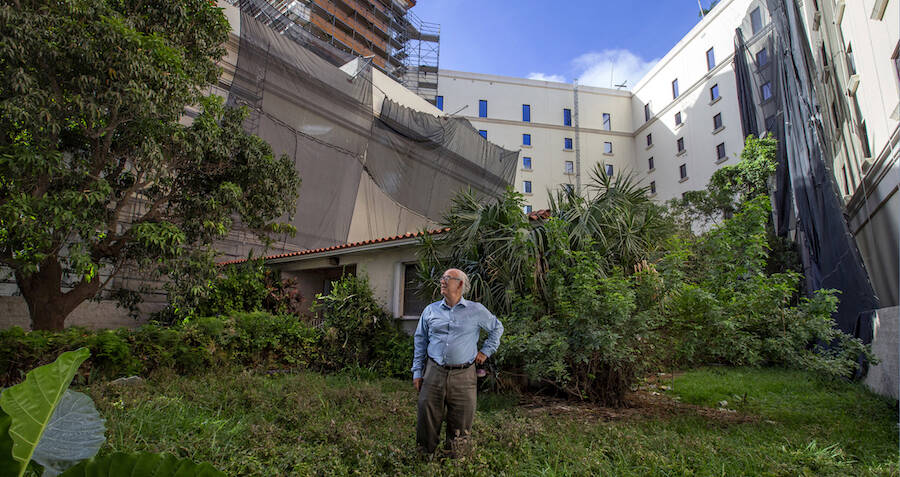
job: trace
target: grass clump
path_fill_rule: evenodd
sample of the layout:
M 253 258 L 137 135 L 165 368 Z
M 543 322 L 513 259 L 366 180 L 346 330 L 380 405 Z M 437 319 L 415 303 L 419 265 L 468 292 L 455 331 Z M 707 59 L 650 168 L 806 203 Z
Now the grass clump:
M 652 403 L 628 410 L 605 408 L 594 405 L 497 394 L 480 395 L 474 430 L 474 451 L 465 458 L 451 461 L 423 461 L 414 453 L 415 393 L 408 381 L 388 378 L 370 379 L 359 373 L 325 375 L 309 372 L 273 376 L 225 370 L 188 378 L 165 371 L 131 387 L 97 383 L 86 388 L 107 420 L 108 440 L 101 452 L 151 450 L 209 462 L 230 475 L 759 475 L 897 475 L 897 412 L 893 402 L 877 397 L 856 384 L 825 383 L 806 372 L 741 368 L 708 368 L 678 376 L 667 396 L 651 396 L 678 406 L 664 408 Z M 724 400 L 731 411 L 714 409 Z

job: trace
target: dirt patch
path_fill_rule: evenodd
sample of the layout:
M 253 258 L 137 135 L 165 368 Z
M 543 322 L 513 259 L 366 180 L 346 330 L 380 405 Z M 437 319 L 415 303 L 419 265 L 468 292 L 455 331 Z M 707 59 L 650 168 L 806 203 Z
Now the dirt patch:
M 568 416 L 609 421 L 630 419 L 663 418 L 686 415 L 693 415 L 728 424 L 760 421 L 761 417 L 742 413 L 726 408 L 712 408 L 681 402 L 665 392 L 672 381 L 672 376 L 669 374 L 649 377 L 639 389 L 626 395 L 624 407 L 618 408 L 606 407 L 590 403 L 574 401 L 555 397 L 533 394 L 522 395 L 518 405 L 528 413 L 558 416 Z

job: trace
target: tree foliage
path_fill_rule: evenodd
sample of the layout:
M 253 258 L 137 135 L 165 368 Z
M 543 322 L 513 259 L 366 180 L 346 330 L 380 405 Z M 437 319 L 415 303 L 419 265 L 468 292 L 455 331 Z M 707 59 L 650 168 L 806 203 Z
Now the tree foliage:
M 217 60 L 223 56 L 229 27 L 221 10 L 206 0 L 123 2 L 112 0 L 69 0 L 59 2 L 17 1 L 0 6 L 0 136 L 0 263 L 11 268 L 28 304 L 34 328 L 62 328 L 65 317 L 81 302 L 94 296 L 127 263 L 176 275 L 179 267 L 188 264 L 198 270 L 211 270 L 210 245 L 235 225 L 235 220 L 260 234 L 290 229 L 274 221 L 293 211 L 299 179 L 287 158 L 275 158 L 266 142 L 241 130 L 246 111 L 224 108 L 219 97 L 204 97 L 205 89 L 218 79 Z M 188 126 L 180 121 L 189 106 L 198 112 Z

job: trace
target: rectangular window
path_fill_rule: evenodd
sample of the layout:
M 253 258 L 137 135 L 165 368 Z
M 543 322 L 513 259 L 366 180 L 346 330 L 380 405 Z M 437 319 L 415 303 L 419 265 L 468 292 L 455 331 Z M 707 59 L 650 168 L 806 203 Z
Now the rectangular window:
M 486 118 L 488 113 L 487 112 L 488 103 L 487 100 L 479 100 L 479 117 Z
M 866 158 L 871 158 L 871 151 L 870 146 L 868 140 L 868 135 L 867 130 L 866 121 L 862 121 L 859 126 L 859 133 L 861 145 L 863 149 L 863 156 Z
M 900 42 L 899 40 L 891 57 L 891 61 L 894 67 L 897 81 L 900 85 Z
M 417 284 L 416 280 L 417 268 L 417 263 L 404 264 L 404 278 L 403 301 L 403 308 L 402 312 L 404 316 L 416 316 L 421 315 L 425 308 L 431 300 L 422 298 L 415 292 Z
M 651 181 L 650 184 L 650 193 L 652 194 L 656 194 L 656 185 L 655 181 Z
M 604 153 L 607 154 L 611 154 L 613 153 L 612 142 L 604 142 Z
M 526 104 L 522 104 L 522 121 L 525 122 L 530 122 L 530 105 Z
M 483 138 L 487 139 L 487 131 L 485 130 L 479 130 L 479 133 Z
M 775 134 L 776 130 L 776 120 L 775 116 L 770 116 L 765 119 L 765 123 L 766 131 Z
M 610 177 L 612 177 L 614 174 L 614 166 L 611 164 L 606 164 L 605 169 L 606 175 Z
M 761 92 L 762 100 L 764 101 L 768 100 L 773 97 L 772 96 L 772 92 L 771 83 L 769 82 L 765 82 L 761 87 Z
M 530 181 L 523 181 L 523 192 L 528 194 L 532 193 L 532 182 Z
M 684 142 L 684 138 L 678 138 L 677 141 L 677 150 L 679 153 L 684 151 L 685 149 Z
M 684 179 L 688 177 L 687 175 L 687 171 L 686 164 L 681 164 L 679 168 L 680 176 L 681 179 Z
M 672 81 L 672 95 L 673 99 L 676 99 L 679 95 L 678 79 L 676 79 Z
M 721 143 L 716 146 L 716 150 L 717 158 L 718 159 L 720 160 L 726 157 L 725 144 Z
M 848 73 L 851 76 L 857 74 L 853 52 L 852 48 L 852 44 L 848 44 L 846 54 Z
M 531 144 L 531 135 L 529 134 L 523 134 L 522 137 L 522 145 L 530 146 Z
M 649 103 L 648 103 L 644 105 L 644 110 L 645 122 L 649 121 L 650 117 L 651 117 Z
M 842 171 L 844 183 L 844 192 L 845 196 L 850 194 L 849 185 L 849 181 L 848 179 L 846 165 L 842 166 Z
M 713 101 L 719 98 L 719 89 L 718 84 L 714 84 L 710 89 L 710 95 L 711 101 Z
M 530 214 L 533 210 L 533 206 L 531 205 L 525 205 L 523 208 L 524 213 L 526 214 Z
M 652 171 L 653 170 L 655 169 L 654 160 L 653 156 L 648 159 L 648 170 Z
M 723 125 L 721 113 L 717 113 L 713 118 L 714 128 L 714 130 L 717 130 L 723 127 Z
M 675 125 L 678 126 L 682 124 L 682 116 L 680 111 L 678 112 L 676 112 L 674 117 L 675 121 Z
M 574 147 L 573 146 L 572 138 L 564 138 L 564 149 L 569 150 L 570 150 Z
M 763 25 L 762 22 L 761 12 L 759 6 L 752 11 L 750 16 L 751 18 L 751 30 L 754 35 L 761 30 Z
M 532 169 L 532 158 L 527 156 L 523 156 L 522 161 L 522 165 L 523 169 L 530 170 Z
M 563 122 L 565 126 L 572 126 L 572 123 L 571 110 L 567 108 L 563 109 Z
M 650 133 L 649 132 L 646 136 L 646 145 L 649 146 L 647 147 L 652 146 L 653 142 L 652 141 L 652 134 Z
M 716 65 L 715 60 L 714 48 L 709 48 L 711 49 L 707 50 L 706 55 L 708 70 L 712 70 L 715 66 Z
M 823 66 L 827 67 L 829 64 L 829 57 L 824 41 L 821 46 L 821 50 L 820 51 L 821 53 Z
M 443 105 L 444 97 L 439 95 L 440 96 L 436 96 L 435 103 L 436 107 L 440 110 L 443 111 L 444 106 Z
M 768 64 L 768 53 L 766 47 L 757 52 L 756 57 L 757 66 L 760 68 Z
M 565 174 L 574 174 L 574 165 L 573 161 L 565 161 L 564 166 L 564 170 Z
M 609 113 L 603 113 L 602 115 L 603 125 L 603 129 L 609 131 L 611 130 L 611 117 Z

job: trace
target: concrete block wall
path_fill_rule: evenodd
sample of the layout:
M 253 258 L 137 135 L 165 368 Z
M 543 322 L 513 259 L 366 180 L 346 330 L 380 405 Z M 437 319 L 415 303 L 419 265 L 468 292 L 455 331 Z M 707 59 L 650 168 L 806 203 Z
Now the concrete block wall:
M 864 380 L 865 385 L 876 393 L 898 399 L 900 380 L 900 339 L 898 325 L 900 321 L 900 306 L 879 309 L 873 324 L 873 337 L 872 348 L 874 353 L 880 361 L 878 365 L 870 366 L 868 373 Z
M 121 328 L 119 327 L 135 328 L 147 322 L 150 313 L 157 311 L 162 308 L 165 304 L 147 304 L 141 305 L 141 317 L 137 320 L 128 316 L 128 311 L 123 308 L 118 308 L 115 301 L 107 301 L 95 302 L 87 301 L 78 306 L 66 320 L 66 326 L 82 326 L 94 329 Z M 0 329 L 6 329 L 14 326 L 18 326 L 26 330 L 31 330 L 31 324 L 27 304 L 22 296 L 0 296 Z

